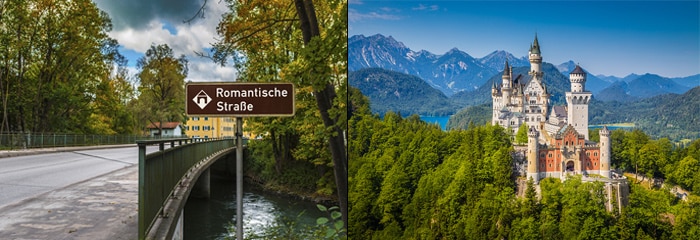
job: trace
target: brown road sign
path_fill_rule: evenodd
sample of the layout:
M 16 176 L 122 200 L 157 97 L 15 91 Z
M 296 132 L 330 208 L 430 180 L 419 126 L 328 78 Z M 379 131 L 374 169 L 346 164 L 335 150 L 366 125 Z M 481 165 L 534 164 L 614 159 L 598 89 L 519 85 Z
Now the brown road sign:
M 198 83 L 186 83 L 186 115 L 228 116 L 239 117 L 258 116 L 293 116 L 295 112 L 295 101 L 293 84 L 289 83 Z

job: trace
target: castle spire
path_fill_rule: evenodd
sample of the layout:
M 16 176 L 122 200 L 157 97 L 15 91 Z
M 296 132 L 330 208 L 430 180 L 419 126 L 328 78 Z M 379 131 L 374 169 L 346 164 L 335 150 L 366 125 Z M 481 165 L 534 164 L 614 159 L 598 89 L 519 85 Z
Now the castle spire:
M 508 60 L 505 61 L 505 66 L 503 72 L 503 76 L 510 76 L 510 69 Z
M 538 41 L 537 34 L 535 34 L 535 38 L 530 50 L 531 54 L 540 54 L 540 47 Z

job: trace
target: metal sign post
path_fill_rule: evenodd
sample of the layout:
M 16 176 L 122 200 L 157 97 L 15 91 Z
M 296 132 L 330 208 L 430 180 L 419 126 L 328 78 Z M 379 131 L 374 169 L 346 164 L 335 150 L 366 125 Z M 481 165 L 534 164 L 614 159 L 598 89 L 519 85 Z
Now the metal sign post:
M 236 226 L 236 239 L 241 240 L 243 239 L 243 179 L 243 145 L 242 140 L 243 130 L 242 128 L 243 122 L 241 117 L 236 117 L 236 139 L 237 143 L 236 158 L 236 201 L 237 205 Z
M 236 239 L 243 240 L 243 136 L 243 122 L 242 117 L 252 117 L 271 116 L 276 117 L 291 116 L 295 115 L 295 90 L 293 84 L 289 83 L 242 83 L 238 82 L 228 83 L 190 83 L 186 83 L 186 102 L 185 107 L 187 115 L 203 116 L 236 117 L 236 200 L 237 204 L 236 227 Z

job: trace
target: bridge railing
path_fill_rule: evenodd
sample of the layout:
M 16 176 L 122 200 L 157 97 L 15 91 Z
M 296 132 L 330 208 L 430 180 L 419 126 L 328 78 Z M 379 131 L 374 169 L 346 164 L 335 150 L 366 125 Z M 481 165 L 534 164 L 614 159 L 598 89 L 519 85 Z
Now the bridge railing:
M 139 239 L 144 239 L 146 234 L 153 224 L 157 217 L 164 214 L 163 208 L 164 204 L 173 193 L 173 191 L 180 180 L 190 168 L 202 160 L 211 155 L 218 152 L 235 146 L 234 139 L 195 139 L 179 138 L 181 139 L 151 140 L 137 141 L 139 148 L 139 209 L 138 211 Z M 160 145 L 160 151 L 146 155 L 146 145 Z M 165 149 L 166 144 L 170 144 L 170 148 Z
M 136 141 L 154 139 L 153 137 L 140 135 L 102 135 L 80 134 L 54 133 L 32 133 L 12 132 L 10 133 L 4 133 L 0 134 L 0 149 L 7 150 L 34 148 L 72 147 L 77 146 L 113 145 L 118 144 L 132 144 Z

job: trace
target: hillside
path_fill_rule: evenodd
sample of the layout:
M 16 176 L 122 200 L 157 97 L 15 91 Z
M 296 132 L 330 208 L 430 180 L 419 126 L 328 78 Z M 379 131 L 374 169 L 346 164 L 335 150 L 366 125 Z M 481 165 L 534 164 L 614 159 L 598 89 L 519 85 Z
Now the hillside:
M 618 101 L 603 102 L 594 97 L 589 106 L 589 125 L 629 122 L 635 123 L 636 127 L 655 138 L 665 137 L 675 141 L 683 139 L 700 139 L 700 92 L 700 87 L 696 87 L 683 94 L 666 94 L 644 99 L 630 100 L 624 104 Z M 483 123 L 485 119 L 491 120 L 491 112 L 490 104 L 468 107 L 459 111 L 450 118 L 448 124 L 447 129 L 466 129 L 470 121 L 477 123 Z
M 686 138 L 693 139 L 700 138 L 700 104 L 700 87 L 696 87 L 682 94 L 666 94 L 627 103 L 592 101 L 589 110 L 590 124 L 597 124 L 621 122 L 634 122 L 636 126 L 644 131 L 648 134 L 655 137 L 667 137 L 673 140 L 678 140 Z
M 643 75 L 631 75 L 612 84 L 608 87 L 596 94 L 596 99 L 603 101 L 613 101 L 626 102 L 653 97 L 664 94 L 672 93 L 681 94 L 691 89 L 692 88 L 678 83 L 672 79 L 653 74 L 645 74 Z M 691 77 L 680 79 L 686 81 L 693 78 Z
M 378 68 L 368 68 L 349 73 L 349 84 L 357 88 L 370 99 L 372 112 L 382 115 L 388 111 L 399 112 L 405 115 L 409 115 L 413 114 L 439 116 L 449 115 L 455 112 L 456 107 L 451 102 L 444 94 L 430 86 L 421 79 L 415 76 Z

